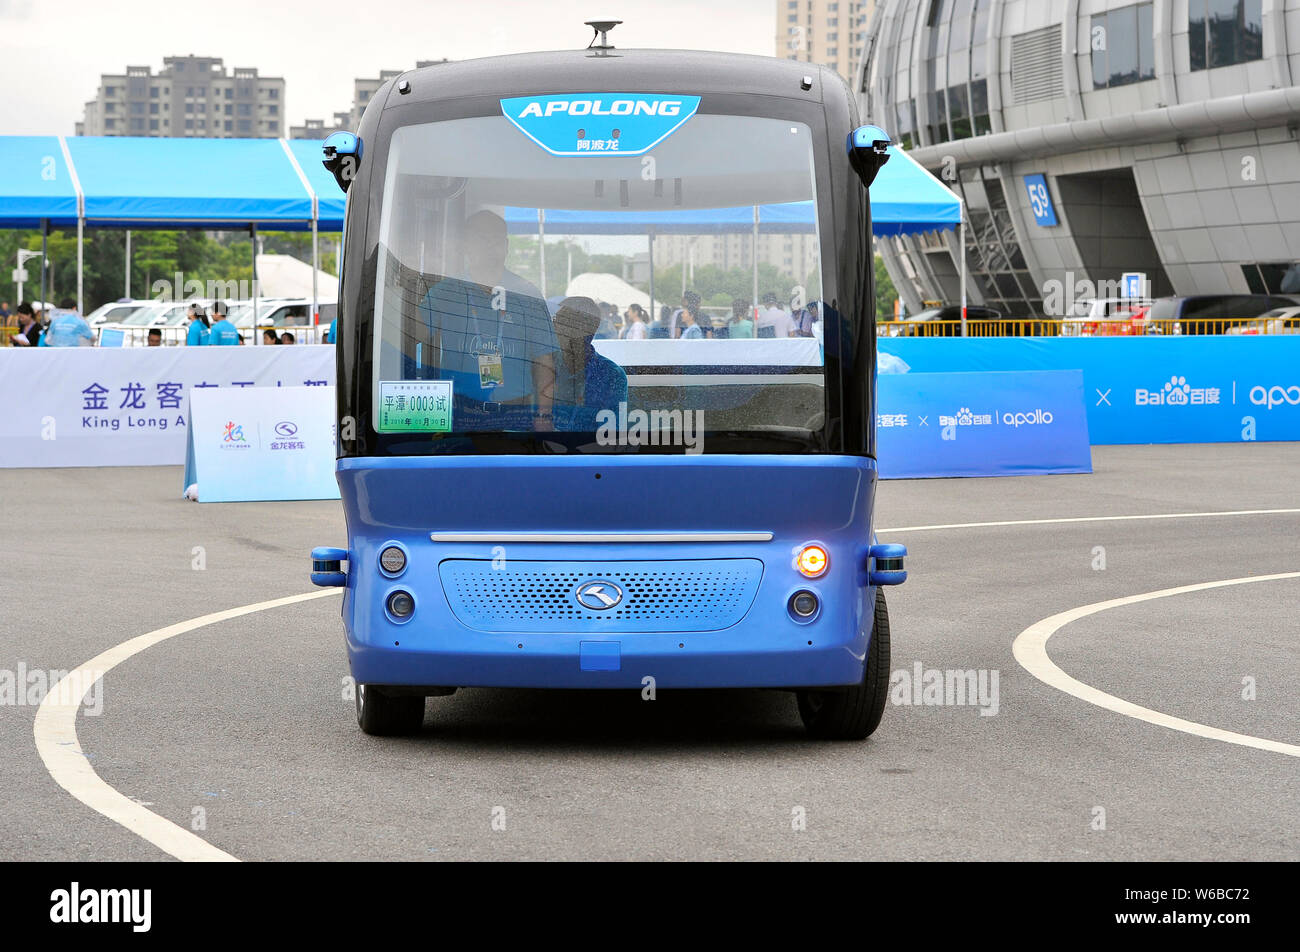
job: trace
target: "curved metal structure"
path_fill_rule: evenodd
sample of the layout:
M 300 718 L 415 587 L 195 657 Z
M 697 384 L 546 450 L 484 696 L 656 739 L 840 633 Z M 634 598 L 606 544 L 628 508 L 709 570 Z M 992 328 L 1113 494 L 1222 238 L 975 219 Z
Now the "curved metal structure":
M 1300 0 L 881 0 L 870 27 L 856 81 L 861 108 L 967 200 L 971 234 L 966 246 L 970 300 L 1016 316 L 1044 315 L 1045 288 L 1056 281 L 1103 287 L 1126 271 L 1146 272 L 1155 294 L 1276 292 L 1285 267 L 1300 257 Z M 931 300 L 959 300 L 959 251 L 955 235 L 883 241 L 880 249 L 909 311 Z

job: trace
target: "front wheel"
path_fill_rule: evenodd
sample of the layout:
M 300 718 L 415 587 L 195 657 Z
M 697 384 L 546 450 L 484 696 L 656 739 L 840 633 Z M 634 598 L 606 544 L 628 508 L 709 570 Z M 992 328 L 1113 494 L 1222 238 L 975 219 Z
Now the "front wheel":
M 381 686 L 358 684 L 356 688 L 357 723 L 366 734 L 380 736 L 390 736 L 408 734 L 419 731 L 423 723 L 426 699 L 420 695 L 390 695 L 383 693 Z
M 888 691 L 890 656 L 889 620 L 883 589 L 877 588 L 873 626 L 863 680 L 858 684 L 842 690 L 828 690 L 810 689 L 797 691 L 799 712 L 809 734 L 817 738 L 835 740 L 861 740 L 872 734 L 878 726 L 882 717 Z

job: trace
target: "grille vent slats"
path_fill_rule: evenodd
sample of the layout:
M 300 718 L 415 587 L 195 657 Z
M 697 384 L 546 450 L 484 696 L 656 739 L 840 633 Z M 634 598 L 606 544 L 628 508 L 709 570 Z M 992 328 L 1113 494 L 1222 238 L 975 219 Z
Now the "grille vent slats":
M 1014 104 L 1021 104 L 1058 98 L 1065 95 L 1063 66 L 1061 29 L 1060 24 L 1011 37 L 1011 74 Z
M 612 562 L 508 562 L 504 568 L 494 568 L 490 560 L 447 560 L 438 569 L 452 613 L 468 627 L 490 632 L 596 632 L 710 631 L 730 627 L 742 619 L 754 601 L 762 574 L 762 563 L 755 559 Z M 591 581 L 609 582 L 621 589 L 622 599 L 611 608 L 596 610 L 581 605 L 574 594 L 579 586 Z

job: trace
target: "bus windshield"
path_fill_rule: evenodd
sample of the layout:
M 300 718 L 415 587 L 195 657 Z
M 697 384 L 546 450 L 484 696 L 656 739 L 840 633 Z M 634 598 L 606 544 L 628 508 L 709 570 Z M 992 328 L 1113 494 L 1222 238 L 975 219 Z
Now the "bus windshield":
M 371 393 L 374 430 L 384 434 L 504 433 L 539 431 L 607 436 L 642 425 L 645 444 L 658 445 L 656 433 L 692 415 L 704 431 L 807 438 L 823 429 L 826 414 L 822 338 L 822 272 L 811 130 L 802 123 L 760 117 L 696 114 L 644 154 L 618 155 L 618 139 L 589 141 L 585 154 L 556 154 L 528 139 L 503 115 L 399 126 L 389 141 L 378 226 Z M 583 452 L 613 451 L 628 444 L 624 438 L 569 441 Z

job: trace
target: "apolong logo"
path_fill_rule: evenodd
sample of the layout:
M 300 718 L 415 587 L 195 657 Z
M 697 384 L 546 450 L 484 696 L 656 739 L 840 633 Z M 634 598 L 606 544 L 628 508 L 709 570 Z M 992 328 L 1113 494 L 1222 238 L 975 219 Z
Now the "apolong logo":
M 531 101 L 519 113 L 519 118 L 538 117 L 550 117 L 560 113 L 572 116 L 656 116 L 675 117 L 681 114 L 683 103 L 682 99 L 670 99 L 650 100 L 630 99 L 616 99 L 607 103 L 597 99 L 553 99 L 548 102 Z
M 502 114 L 526 136 L 552 155 L 580 157 L 641 155 L 653 148 L 679 128 L 695 114 L 700 102 L 700 96 L 676 94 L 612 92 L 585 92 L 500 99 Z

